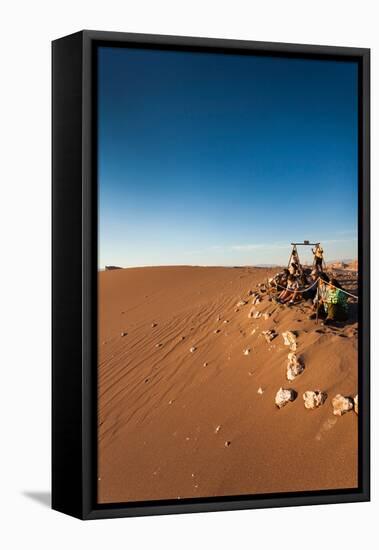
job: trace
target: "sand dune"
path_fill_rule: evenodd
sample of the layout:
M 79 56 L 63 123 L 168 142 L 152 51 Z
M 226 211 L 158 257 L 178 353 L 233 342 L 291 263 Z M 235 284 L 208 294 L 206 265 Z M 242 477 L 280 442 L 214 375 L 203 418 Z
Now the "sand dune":
M 336 394 L 354 396 L 357 392 L 357 324 L 353 318 L 345 327 L 336 328 L 319 326 L 306 318 L 309 312 L 304 306 L 290 308 L 276 305 L 265 299 L 255 307 L 258 311 L 271 314 L 269 318 L 249 318 L 250 304 L 235 307 L 241 299 L 249 300 L 248 291 L 276 271 L 268 268 L 147 267 L 99 272 L 99 456 L 98 487 L 99 503 L 113 502 L 345 488 L 357 487 L 357 415 L 352 411 L 341 417 L 334 416 L 331 401 Z M 305 370 L 291 383 L 286 378 L 288 348 L 284 344 L 281 333 L 289 330 L 297 333 L 298 353 L 305 365 Z M 321 390 L 327 393 L 326 403 L 314 410 L 305 410 L 302 394 L 308 390 Z M 279 411 L 274 402 L 279 387 L 294 389 L 299 395 Z M 279 335 L 268 343 L 261 332 L 274 329 Z M 346 287 L 356 291 L 354 280 L 349 276 Z

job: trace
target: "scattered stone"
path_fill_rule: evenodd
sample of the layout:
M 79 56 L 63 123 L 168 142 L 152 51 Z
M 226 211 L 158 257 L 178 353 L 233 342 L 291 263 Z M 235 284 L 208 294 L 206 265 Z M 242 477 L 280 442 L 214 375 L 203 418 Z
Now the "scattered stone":
M 144 383 L 148 383 L 149 382 L 149 378 L 146 378 L 144 381 Z
M 248 290 L 247 295 L 250 296 L 251 296 L 255 293 L 251 290 L 252 289 Z
M 260 318 L 262 314 L 260 313 L 262 312 L 257 311 L 253 314 L 253 318 L 256 319 Z
M 333 414 L 337 416 L 341 416 L 347 412 L 353 409 L 354 405 L 354 400 L 349 397 L 345 397 L 340 394 L 338 394 L 333 398 L 332 402 L 333 410 Z
M 173 404 L 173 400 L 169 400 L 168 404 L 170 405 Z
M 250 349 L 248 348 L 244 350 L 243 354 L 246 356 L 250 354 Z
M 262 395 L 264 392 L 264 391 L 260 386 L 257 391 L 258 394 Z
M 196 351 L 196 347 L 194 346 L 192 347 L 191 347 L 189 351 L 192 353 Z
M 163 344 L 161 343 L 157 343 L 155 347 L 158 348 L 162 347 Z
M 237 308 L 233 311 L 237 313 L 238 311 L 239 313 L 239 309 Z
M 203 364 L 203 368 L 204 367 L 208 366 L 208 362 L 204 362 Z
M 227 447 L 229 447 L 231 445 L 231 441 L 225 441 L 225 442 L 224 446 Z
M 256 305 L 260 303 L 261 300 L 260 299 L 259 294 L 258 296 L 257 294 L 253 296 L 251 303 L 252 305 Z
M 223 323 L 225 324 L 229 323 L 229 320 L 224 320 Z
M 280 388 L 277 393 L 275 399 L 275 403 L 278 408 L 282 408 L 283 407 L 289 402 L 291 402 L 295 400 L 296 396 L 296 392 L 292 389 L 286 389 Z
M 152 328 L 155 328 L 157 325 L 157 323 L 153 322 L 151 325 Z
M 216 329 L 215 331 L 214 329 L 214 334 L 217 334 L 221 332 L 220 329 Z
M 255 328 L 251 331 L 251 335 L 254 335 L 256 331 L 256 328 Z
M 354 410 L 357 415 L 358 415 L 358 393 L 354 398 Z
M 219 315 L 216 319 L 216 321 L 220 321 L 221 319 L 221 318 Z
M 303 364 L 298 358 L 295 353 L 292 352 L 288 354 L 287 371 L 287 378 L 289 381 L 293 381 L 297 376 L 303 372 L 304 368 L 305 368 Z
M 253 318 L 255 310 L 257 309 L 253 306 L 250 310 L 248 314 L 248 318 Z
M 217 433 L 215 434 L 219 433 L 220 429 L 221 429 L 221 425 L 219 425 L 215 428 L 215 432 L 213 433 Z
M 296 341 L 296 336 L 293 332 L 289 331 L 285 331 L 287 332 L 283 332 L 282 335 L 284 340 L 284 344 L 287 346 L 289 346 L 291 351 L 296 351 L 297 346 Z
M 121 332 L 121 337 L 124 337 L 128 335 L 128 333 L 126 332 Z
M 240 300 L 236 305 L 237 309 L 238 307 L 242 307 L 248 303 L 248 302 L 244 300 Z
M 275 330 L 270 329 L 272 330 L 262 331 L 262 334 L 265 338 L 267 342 L 268 343 L 269 343 L 278 335 L 275 331 Z
M 318 391 L 306 391 L 303 395 L 304 405 L 306 409 L 314 409 L 318 407 L 324 403 L 327 397 L 326 393 L 316 390 Z
M 271 314 L 267 312 L 263 314 L 263 318 L 264 320 L 268 320 Z

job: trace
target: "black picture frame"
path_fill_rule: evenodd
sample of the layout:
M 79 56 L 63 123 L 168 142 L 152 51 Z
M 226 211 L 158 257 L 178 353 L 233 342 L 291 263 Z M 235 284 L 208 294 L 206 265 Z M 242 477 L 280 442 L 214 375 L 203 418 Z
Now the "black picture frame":
M 52 42 L 52 184 L 53 238 L 52 263 L 52 508 L 81 519 L 89 519 L 289 506 L 368 501 L 370 495 L 370 49 L 306 45 L 93 31 L 85 30 Z M 96 504 L 96 446 L 97 430 L 96 413 L 97 273 L 96 77 L 96 48 L 102 44 L 118 46 L 267 55 L 313 59 L 356 60 L 359 67 L 359 241 L 358 254 L 359 276 L 359 485 L 357 489 L 314 491 L 310 493 L 293 493 L 130 503 Z

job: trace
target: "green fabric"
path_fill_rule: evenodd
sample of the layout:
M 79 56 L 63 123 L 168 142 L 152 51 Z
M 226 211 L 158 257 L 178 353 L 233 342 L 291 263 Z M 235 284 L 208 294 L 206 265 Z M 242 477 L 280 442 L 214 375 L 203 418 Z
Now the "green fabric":
M 337 304 L 343 309 L 347 312 L 348 311 L 347 296 L 346 294 L 339 289 L 331 287 L 329 287 L 326 297 L 326 301 L 328 305 L 331 304 Z

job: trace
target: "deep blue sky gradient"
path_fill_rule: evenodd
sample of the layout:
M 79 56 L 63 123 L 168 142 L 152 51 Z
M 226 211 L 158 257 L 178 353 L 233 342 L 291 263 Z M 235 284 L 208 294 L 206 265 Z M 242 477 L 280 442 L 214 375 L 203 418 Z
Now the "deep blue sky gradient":
M 286 262 L 289 252 L 288 243 L 292 240 L 322 240 L 327 259 L 356 258 L 357 198 L 357 67 L 355 63 L 266 57 L 101 47 L 99 51 L 98 89 L 99 127 L 99 265 L 112 264 L 127 266 L 176 264 L 229 265 Z

